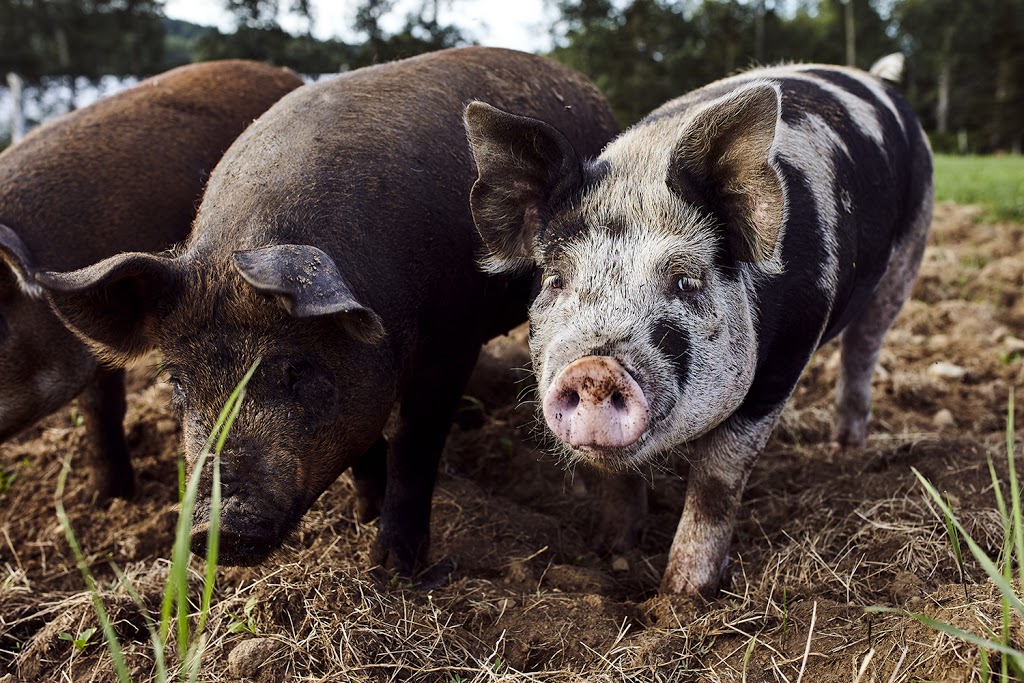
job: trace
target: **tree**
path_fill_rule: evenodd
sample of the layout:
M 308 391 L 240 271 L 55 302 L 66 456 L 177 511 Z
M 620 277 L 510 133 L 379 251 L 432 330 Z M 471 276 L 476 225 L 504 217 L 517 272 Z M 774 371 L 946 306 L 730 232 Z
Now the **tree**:
M 402 30 L 388 35 L 381 25 L 382 19 L 395 9 L 395 0 L 364 0 L 357 8 L 354 26 L 356 31 L 366 36 L 366 40 L 356 49 L 353 66 L 362 66 L 404 58 L 431 51 L 462 45 L 468 42 L 464 33 L 456 25 L 440 23 L 439 16 L 441 0 L 422 0 L 416 10 L 407 14 Z
M 280 0 L 224 0 L 226 9 L 235 16 L 238 28 L 244 27 L 262 29 L 270 29 L 279 27 L 278 17 L 282 9 Z M 292 0 L 286 10 L 305 18 L 307 22 L 307 34 L 312 31 L 313 20 L 310 0 Z
M 1024 106 L 1024 0 L 903 0 L 895 6 L 893 17 L 911 65 L 909 96 L 927 127 L 937 132 L 933 140 L 938 148 L 951 151 L 963 143 L 956 141 L 956 131 L 968 132 L 967 148 L 976 151 L 1001 149 L 1020 150 L 1022 133 L 1020 112 Z
M 161 19 L 163 0 L 0 0 L 0 71 L 15 71 L 32 84 L 47 76 L 80 77 L 95 79 L 102 75 L 147 75 L 159 69 L 161 64 L 164 31 Z

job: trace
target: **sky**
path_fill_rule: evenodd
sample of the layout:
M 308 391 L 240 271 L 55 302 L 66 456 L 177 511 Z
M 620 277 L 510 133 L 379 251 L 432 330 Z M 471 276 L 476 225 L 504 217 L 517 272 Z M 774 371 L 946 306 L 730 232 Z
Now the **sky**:
M 553 11 L 545 0 L 450 0 L 443 3 L 439 18 L 440 23 L 452 23 L 464 29 L 467 37 L 487 46 L 514 48 L 531 52 L 548 50 L 551 46 L 549 28 Z M 313 33 L 318 39 L 336 37 L 349 42 L 359 40 L 350 28 L 353 22 L 358 0 L 311 0 L 314 17 Z M 232 30 L 234 22 L 219 0 L 166 0 L 165 14 L 169 17 L 217 27 L 223 30 Z M 396 9 L 384 19 L 385 30 L 397 30 L 402 25 L 405 15 L 419 6 L 418 0 L 399 0 Z M 304 24 L 297 16 L 280 16 L 280 24 L 287 30 L 298 31 Z

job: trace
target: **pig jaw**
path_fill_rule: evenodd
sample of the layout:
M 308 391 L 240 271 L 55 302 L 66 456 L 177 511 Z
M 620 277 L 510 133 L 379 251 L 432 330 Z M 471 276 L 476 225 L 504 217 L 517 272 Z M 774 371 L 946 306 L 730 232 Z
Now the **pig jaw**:
M 4 441 L 67 403 L 86 386 L 96 369 L 96 360 L 51 312 L 45 302 L 16 293 L 7 302 L 0 302 L 0 374 L 6 391 L 0 398 L 0 442 Z

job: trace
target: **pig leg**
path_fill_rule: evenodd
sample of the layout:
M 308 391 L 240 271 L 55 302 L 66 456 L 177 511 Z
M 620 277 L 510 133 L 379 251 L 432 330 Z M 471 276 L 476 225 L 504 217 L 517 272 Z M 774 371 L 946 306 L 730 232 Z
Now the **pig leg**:
M 386 487 L 388 442 L 382 434 L 367 453 L 352 466 L 352 473 L 357 495 L 356 503 L 358 519 L 364 523 L 371 521 L 379 516 L 383 503 Z
M 894 253 L 878 288 L 866 307 L 841 335 L 841 370 L 836 389 L 836 422 L 833 431 L 833 446 L 859 448 L 865 441 L 870 418 L 871 380 L 885 335 L 910 293 L 924 252 L 931 215 L 931 192 L 928 191 L 907 239 Z
M 134 494 L 134 476 L 124 436 L 123 422 L 126 408 L 124 370 L 99 366 L 96 371 L 94 378 L 79 397 L 79 402 L 91 443 L 91 460 L 92 482 L 97 500 L 102 501 L 112 497 L 129 498 Z
M 598 547 L 614 555 L 622 555 L 638 545 L 644 526 L 647 510 L 647 497 L 646 482 L 641 474 L 634 472 L 622 472 L 603 478 L 601 484 L 602 506 L 597 538 Z
M 397 569 L 399 576 L 412 576 L 426 565 L 429 549 L 429 530 L 432 496 L 440 457 L 465 384 L 475 361 L 478 348 L 468 353 L 457 349 L 429 351 L 433 358 L 449 358 L 448 367 L 435 367 L 417 377 L 401 399 L 398 430 L 391 439 L 387 459 L 387 478 L 374 552 L 374 562 Z
M 729 548 L 744 486 L 758 455 L 763 448 L 781 412 L 781 404 L 772 414 L 753 423 L 735 415 L 693 444 L 689 453 L 690 469 L 684 508 L 670 551 L 666 570 L 661 583 L 660 592 L 710 598 L 716 593 L 727 562 Z

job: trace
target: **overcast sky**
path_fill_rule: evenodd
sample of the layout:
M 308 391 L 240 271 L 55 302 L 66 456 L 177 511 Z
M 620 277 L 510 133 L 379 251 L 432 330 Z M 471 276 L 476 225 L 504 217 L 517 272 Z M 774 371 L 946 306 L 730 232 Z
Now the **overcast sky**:
M 453 0 L 444 3 L 439 19 L 441 23 L 453 23 L 464 29 L 467 37 L 488 46 L 513 48 L 528 51 L 542 51 L 550 48 L 551 40 L 549 32 L 551 12 L 543 0 Z M 320 38 L 336 37 L 349 42 L 359 39 L 351 31 L 358 0 L 311 0 L 314 17 L 314 35 Z M 220 0 L 166 0 L 165 13 L 169 17 L 217 27 L 223 30 L 231 30 L 234 25 L 231 15 L 225 10 Z M 418 0 L 400 0 L 395 11 L 385 18 L 385 29 L 396 30 L 402 25 L 406 14 L 419 6 Z M 304 24 L 295 16 L 282 16 L 279 21 L 286 30 L 299 30 Z

